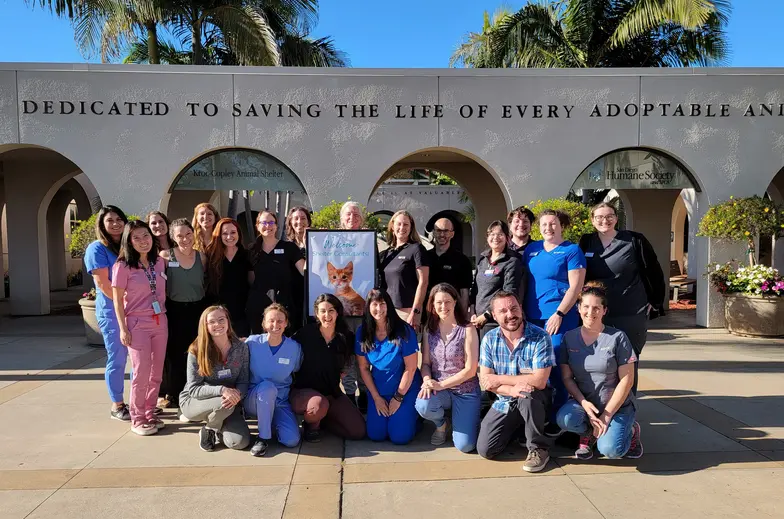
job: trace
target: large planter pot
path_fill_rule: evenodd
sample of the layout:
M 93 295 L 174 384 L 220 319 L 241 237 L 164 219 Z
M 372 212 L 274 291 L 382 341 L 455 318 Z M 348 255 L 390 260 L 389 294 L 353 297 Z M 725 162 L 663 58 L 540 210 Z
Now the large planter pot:
M 727 330 L 733 334 L 744 336 L 761 337 L 779 337 L 784 336 L 784 297 L 778 296 L 767 296 L 740 294 L 725 294 L 725 318 Z
M 85 298 L 78 300 L 82 310 L 82 312 L 87 343 L 88 345 L 104 347 L 104 340 L 99 327 L 95 309 L 95 300 L 92 300 Z

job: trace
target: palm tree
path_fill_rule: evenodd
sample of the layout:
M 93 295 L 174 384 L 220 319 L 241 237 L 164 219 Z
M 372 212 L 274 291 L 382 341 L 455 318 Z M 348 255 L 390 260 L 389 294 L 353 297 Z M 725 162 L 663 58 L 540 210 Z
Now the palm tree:
M 488 43 L 490 36 L 512 13 L 507 7 L 503 6 L 496 10 L 491 19 L 487 11 L 484 12 L 484 20 L 482 32 L 480 33 L 469 32 L 465 37 L 465 42 L 459 45 L 458 49 L 452 55 L 449 62 L 450 67 L 461 65 L 465 67 L 482 68 L 487 68 L 491 67 L 490 62 L 491 55 L 489 51 L 490 47 Z
M 470 34 L 452 56 L 452 64 L 485 67 L 539 67 L 544 68 L 705 66 L 722 64 L 727 60 L 729 48 L 724 30 L 731 10 L 729 0 L 551 0 L 547 3 L 528 4 L 515 13 L 488 25 L 486 16 L 485 29 L 480 35 Z

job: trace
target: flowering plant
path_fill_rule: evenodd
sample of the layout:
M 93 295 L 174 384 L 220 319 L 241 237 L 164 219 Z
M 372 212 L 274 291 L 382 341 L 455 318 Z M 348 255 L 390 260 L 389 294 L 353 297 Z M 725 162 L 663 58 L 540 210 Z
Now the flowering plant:
M 784 280 L 777 269 L 758 264 L 750 267 L 740 266 L 734 260 L 723 264 L 709 264 L 706 276 L 711 284 L 722 294 L 735 293 L 740 293 L 753 295 L 784 296 Z
M 95 300 L 96 298 L 96 292 L 95 288 L 91 288 L 89 291 L 82 294 L 82 297 L 87 299 L 90 300 Z

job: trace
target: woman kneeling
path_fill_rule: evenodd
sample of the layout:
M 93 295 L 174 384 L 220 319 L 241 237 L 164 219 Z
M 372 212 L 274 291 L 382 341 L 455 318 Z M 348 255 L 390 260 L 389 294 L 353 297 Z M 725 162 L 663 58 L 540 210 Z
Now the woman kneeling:
M 247 394 L 249 375 L 249 355 L 247 345 L 237 338 L 232 328 L 228 311 L 224 306 L 212 306 L 203 311 L 199 320 L 198 336 L 189 348 L 187 360 L 187 382 L 179 397 L 181 413 L 191 421 L 206 421 L 206 425 L 201 428 L 199 436 L 200 449 L 211 452 L 219 441 L 229 448 L 241 450 L 247 447 L 250 441 L 250 432 L 239 405 Z
M 246 341 L 249 347 L 250 365 L 250 389 L 244 404 L 247 414 L 256 416 L 258 420 L 258 438 L 251 449 L 251 454 L 256 457 L 265 455 L 274 428 L 279 442 L 286 447 L 294 447 L 299 444 L 300 436 L 298 422 L 289 402 L 289 394 L 294 373 L 300 369 L 303 357 L 300 345 L 292 339 L 284 336 L 284 332 L 288 324 L 288 315 L 286 309 L 281 304 L 273 303 L 264 310 L 263 315 L 262 326 L 267 333 L 248 337 Z
M 314 305 L 314 313 L 318 322 L 308 324 L 299 330 L 293 337 L 302 347 L 304 358 L 303 363 L 294 381 L 290 399 L 294 412 L 304 415 L 304 439 L 309 442 L 318 442 L 320 438 L 320 428 L 322 424 L 331 432 L 341 437 L 354 440 L 362 439 L 365 435 L 365 422 L 359 410 L 340 389 L 341 373 L 348 368 L 351 358 L 355 337 L 348 327 L 343 316 L 343 307 L 339 299 L 331 294 L 322 294 L 316 298 Z
M 436 429 L 431 438 L 431 444 L 440 445 L 445 442 L 447 434 L 447 423 L 444 413 L 444 409 L 452 409 L 452 436 L 455 447 L 462 452 L 471 452 L 475 447 L 478 434 L 481 402 L 477 371 L 479 343 L 476 328 L 470 325 L 465 311 L 459 301 L 456 289 L 445 282 L 432 288 L 427 305 L 428 317 L 426 330 L 423 339 L 422 362 L 423 383 L 416 402 L 416 409 L 422 417 L 435 423 Z
M 355 348 L 360 374 L 372 398 L 369 402 L 367 417 L 367 435 L 371 440 L 380 441 L 388 440 L 400 445 L 409 443 L 416 433 L 417 413 L 414 403 L 421 386 L 421 376 L 417 367 L 418 345 L 415 330 L 400 318 L 395 310 L 389 295 L 385 292 L 375 289 L 369 292 L 363 321 L 357 330 Z
M 603 317 L 608 312 L 605 288 L 597 282 L 588 282 L 580 294 L 578 308 L 584 325 L 564 334 L 564 344 L 560 351 L 563 381 L 572 398 L 557 412 L 557 422 L 562 429 L 580 434 L 580 444 L 575 454 L 577 458 L 585 460 L 592 458 L 594 444 L 599 452 L 609 458 L 640 458 L 644 450 L 640 439 L 640 424 L 635 421 L 636 405 L 631 391 L 634 381 L 634 365 L 637 359 L 630 342 L 624 332 L 603 324 Z

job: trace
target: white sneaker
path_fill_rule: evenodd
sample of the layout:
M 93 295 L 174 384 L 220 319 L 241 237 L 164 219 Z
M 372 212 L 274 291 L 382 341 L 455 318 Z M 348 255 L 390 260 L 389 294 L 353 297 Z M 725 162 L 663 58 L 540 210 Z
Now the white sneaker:
M 158 428 L 154 424 L 147 423 L 131 427 L 131 431 L 136 434 L 142 436 L 147 436 L 155 434 L 158 432 Z

